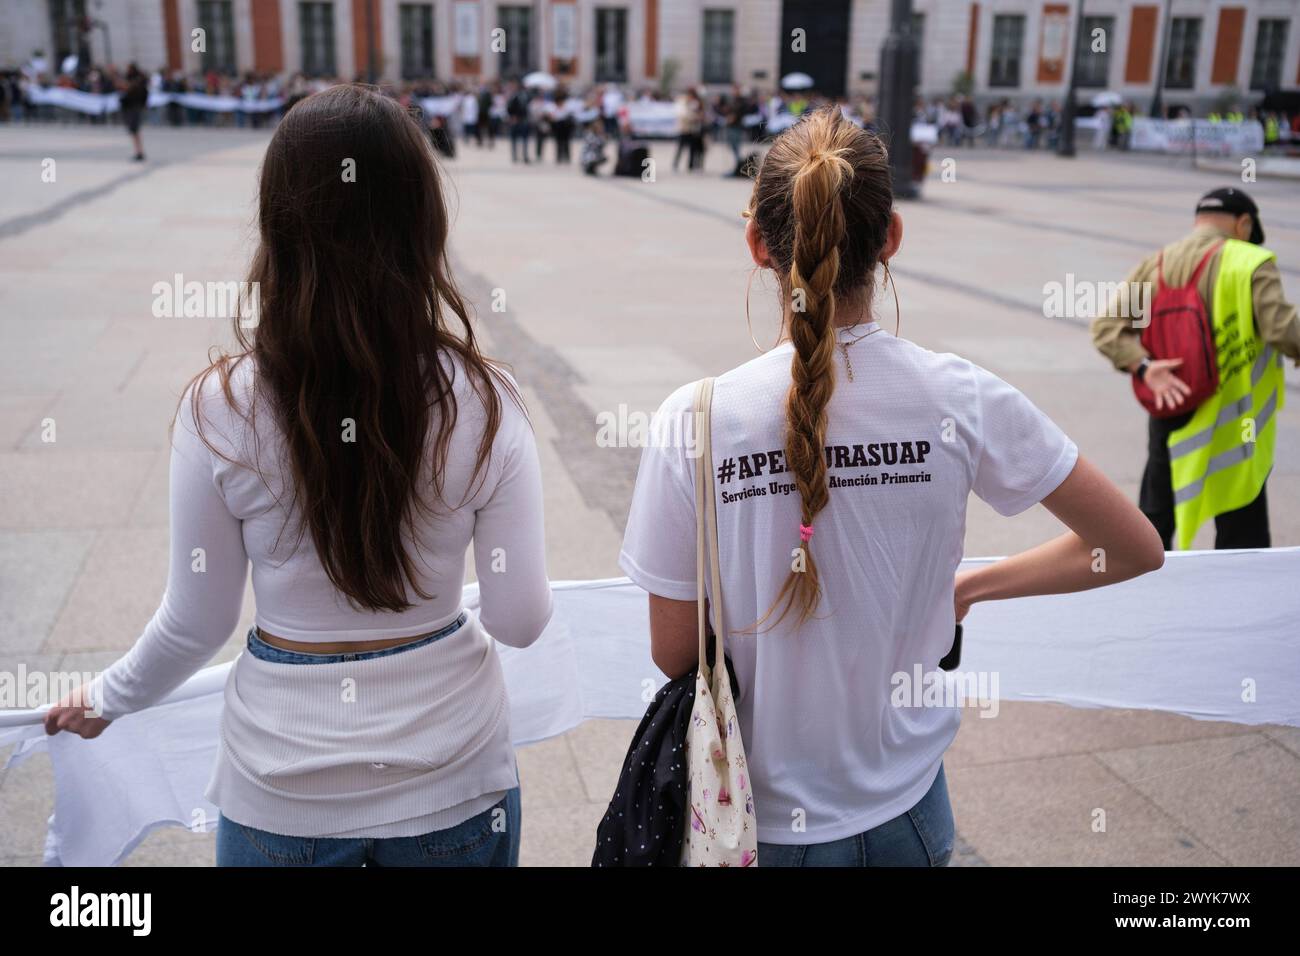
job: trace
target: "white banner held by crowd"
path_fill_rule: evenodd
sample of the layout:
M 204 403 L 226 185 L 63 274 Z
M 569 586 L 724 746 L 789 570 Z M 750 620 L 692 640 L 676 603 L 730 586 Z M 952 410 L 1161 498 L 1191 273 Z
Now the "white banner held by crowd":
M 211 112 L 230 112 L 265 113 L 280 109 L 285 101 L 281 98 L 257 99 L 196 93 L 167 93 L 154 91 L 149 93 L 148 108 L 161 107 L 173 102 L 188 108 Z M 120 98 L 118 94 L 91 93 L 69 88 L 30 86 L 27 91 L 27 98 L 34 105 L 56 106 L 89 115 L 106 115 L 120 111 Z
M 680 120 L 677 107 L 674 103 L 655 101 L 634 101 L 626 105 L 628 124 L 632 135 L 636 137 L 659 138 L 669 138 L 677 136 L 680 130 Z
M 461 95 L 443 95 L 445 96 L 425 97 L 420 99 L 419 104 L 426 117 L 451 117 L 459 112 Z
M 1256 121 L 1234 122 L 1214 122 L 1204 119 L 1163 120 L 1144 117 L 1134 118 L 1129 143 L 1131 150 L 1162 152 L 1174 154 L 1239 155 L 1258 154 L 1264 147 L 1264 133 L 1262 125 Z

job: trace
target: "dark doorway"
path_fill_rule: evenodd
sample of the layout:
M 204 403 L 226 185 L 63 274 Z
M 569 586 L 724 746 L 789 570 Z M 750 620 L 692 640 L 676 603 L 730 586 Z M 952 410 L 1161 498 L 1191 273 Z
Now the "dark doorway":
M 846 89 L 850 27 L 850 0 L 783 0 L 780 67 L 780 77 L 795 71 L 805 73 L 814 78 L 816 91 L 832 97 L 842 96 Z M 794 29 L 804 30 L 804 52 L 796 52 L 792 49 Z

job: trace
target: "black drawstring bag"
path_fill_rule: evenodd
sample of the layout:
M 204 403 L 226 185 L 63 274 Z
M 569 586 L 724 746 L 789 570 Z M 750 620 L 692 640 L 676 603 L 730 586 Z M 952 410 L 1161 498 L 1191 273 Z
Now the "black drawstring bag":
M 686 741 L 695 696 L 696 670 L 665 684 L 655 696 L 637 728 L 627 753 L 614 794 L 598 827 L 592 867 L 679 866 L 685 834 L 685 813 L 688 799 Z M 730 658 L 725 659 L 734 697 L 740 695 Z M 713 635 L 709 634 L 708 653 L 710 667 L 714 656 Z

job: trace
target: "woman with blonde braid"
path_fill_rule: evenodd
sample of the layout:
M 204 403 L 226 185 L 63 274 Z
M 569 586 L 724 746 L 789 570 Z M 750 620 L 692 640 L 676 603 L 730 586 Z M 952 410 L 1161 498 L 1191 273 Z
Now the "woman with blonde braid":
M 918 673 L 933 675 L 953 642 L 954 627 L 973 602 L 1083 590 L 1132 578 L 1162 565 L 1162 544 L 1142 515 L 1043 413 L 1007 382 L 953 354 L 937 354 L 880 331 L 873 297 L 902 241 L 902 220 L 893 207 L 888 158 L 881 141 L 831 110 L 819 110 L 779 137 L 761 167 L 748 212 L 746 238 L 757 268 L 774 270 L 785 303 L 782 335 L 774 349 L 716 379 L 712 408 L 712 451 L 725 621 L 711 620 L 724 633 L 739 685 L 737 704 L 755 802 L 760 865 L 944 865 L 951 855 L 954 831 L 942 760 L 959 727 L 960 710 L 904 687 Z M 686 424 L 686 441 L 652 441 L 643 456 L 621 556 L 623 569 L 649 593 L 653 658 L 670 678 L 692 671 L 697 656 L 692 384 L 671 394 L 659 412 L 661 425 Z M 1042 502 L 1069 530 L 1030 551 L 957 575 L 971 491 L 1008 517 Z M 1106 549 L 1105 571 L 1094 572 L 1094 548 Z

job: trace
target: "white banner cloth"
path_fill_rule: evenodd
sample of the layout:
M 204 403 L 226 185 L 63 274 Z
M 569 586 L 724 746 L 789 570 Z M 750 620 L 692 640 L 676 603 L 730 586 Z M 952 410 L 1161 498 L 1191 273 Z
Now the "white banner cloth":
M 1129 145 L 1132 150 L 1162 152 L 1176 154 L 1196 153 L 1207 155 L 1257 155 L 1264 147 L 1264 133 L 1262 125 L 1257 121 L 1233 122 L 1213 122 L 1203 119 L 1162 120 L 1138 116 L 1133 122 Z
M 419 103 L 426 116 L 451 117 L 460 110 L 460 96 L 452 95 L 420 98 Z
M 676 105 L 670 102 L 649 102 L 635 101 L 626 104 L 627 119 L 631 134 L 636 137 L 670 138 L 677 136 L 680 130 L 680 119 Z
M 1300 726 L 1300 548 L 1268 550 L 1173 553 L 1156 573 L 1100 590 L 977 605 L 967 617 L 961 667 L 946 678 L 971 683 L 974 675 L 996 675 L 997 700 L 1056 701 L 1076 706 L 1161 710 L 1209 720 Z M 200 829 L 215 826 L 218 811 L 202 797 L 215 760 L 223 689 L 229 663 L 200 671 L 162 704 L 116 721 L 101 737 L 90 742 L 66 733 L 47 739 L 40 728 L 42 709 L 0 712 L 0 746 L 17 743 L 10 764 L 47 749 L 54 767 L 55 805 L 47 836 L 46 863 L 73 865 L 111 865 L 122 861 L 152 829 L 172 824 Z M 542 637 L 528 650 L 498 646 L 510 698 L 512 735 L 518 746 L 560 734 L 591 718 L 639 718 L 663 678 L 650 660 L 645 593 L 624 578 L 554 584 L 555 614 Z M 466 587 L 466 606 L 477 606 L 477 586 Z M 986 557 L 962 562 L 968 568 L 994 560 Z
M 189 108 L 213 112 L 236 112 L 262 113 L 277 110 L 284 104 L 283 98 L 261 99 L 249 99 L 232 96 L 218 96 L 196 93 L 167 93 L 154 91 L 149 93 L 148 108 L 155 108 L 174 102 Z M 117 93 L 99 94 L 67 88 L 30 86 L 27 91 L 27 99 L 35 105 L 52 105 L 91 115 L 106 115 L 120 110 L 120 101 Z

